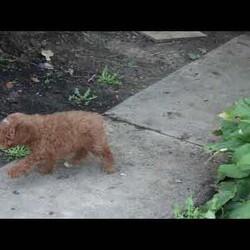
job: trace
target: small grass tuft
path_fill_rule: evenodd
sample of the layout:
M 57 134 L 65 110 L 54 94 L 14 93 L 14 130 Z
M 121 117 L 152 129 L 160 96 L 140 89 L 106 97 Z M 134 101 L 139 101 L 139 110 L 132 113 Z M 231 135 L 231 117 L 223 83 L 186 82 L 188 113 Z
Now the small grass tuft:
M 51 80 L 47 78 L 46 78 L 44 82 L 44 84 L 46 88 L 50 88 L 51 84 Z
M 174 216 L 172 216 L 176 219 L 214 219 L 215 217 L 214 213 L 211 211 L 202 211 L 202 209 L 198 207 L 195 207 L 194 204 L 192 197 L 188 197 L 184 203 L 184 207 L 182 210 L 179 206 L 175 206 L 173 210 Z
M 9 60 L 5 59 L 1 54 L 0 56 L 0 68 L 3 68 L 8 66 L 9 62 Z
M 100 76 L 98 77 L 97 82 L 102 84 L 113 85 L 113 86 L 118 85 L 121 83 L 118 78 L 118 75 L 115 73 L 111 73 L 113 72 L 109 71 L 108 66 L 106 65 L 103 70 Z
M 97 96 L 95 96 L 92 92 L 90 88 L 89 88 L 83 93 L 80 92 L 79 88 L 75 88 L 73 94 L 69 96 L 69 101 L 73 102 L 80 106 L 84 105 L 88 105 L 93 99 L 97 98 Z
M 6 152 L 8 156 L 8 160 L 16 160 L 24 157 L 28 155 L 29 153 L 29 149 L 25 146 L 17 146 L 12 148 L 7 149 L 3 149 L 1 150 L 5 152 L 5 154 Z

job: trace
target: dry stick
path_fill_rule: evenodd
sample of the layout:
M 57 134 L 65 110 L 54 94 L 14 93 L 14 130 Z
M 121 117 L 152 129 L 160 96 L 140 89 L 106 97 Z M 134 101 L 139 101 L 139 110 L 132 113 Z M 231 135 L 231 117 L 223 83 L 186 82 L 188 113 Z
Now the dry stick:
M 205 164 L 206 164 L 213 158 L 220 153 L 222 153 L 220 151 L 216 151 L 216 152 L 212 154 L 213 155 L 209 157 L 204 163 Z
M 89 78 L 87 82 L 93 81 L 93 80 L 96 75 L 95 73 L 94 75 Z
M 37 66 L 39 65 L 32 62 L 28 61 L 30 60 L 24 59 L 22 57 L 22 59 L 18 57 L 12 55 L 8 55 L 9 57 L 16 58 L 14 60 L 10 59 L 3 59 L 11 62 L 18 61 L 22 61 L 20 62 L 24 61 L 36 66 Z

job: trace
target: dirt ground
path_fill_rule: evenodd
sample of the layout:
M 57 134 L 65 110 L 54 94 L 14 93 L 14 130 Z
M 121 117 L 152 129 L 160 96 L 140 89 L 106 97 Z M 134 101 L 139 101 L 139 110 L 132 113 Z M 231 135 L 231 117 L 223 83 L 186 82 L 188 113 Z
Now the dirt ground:
M 15 112 L 38 113 L 49 113 L 68 110 L 77 109 L 102 113 L 138 92 L 192 61 L 198 59 L 211 50 L 242 33 L 240 32 L 204 32 L 208 37 L 177 40 L 166 42 L 157 43 L 147 38 L 139 32 L 92 32 L 14 32 L 0 31 L 0 120 L 9 114 Z M 98 81 L 106 65 L 111 74 L 116 74 L 120 84 L 113 85 L 105 84 Z M 77 104 L 70 97 L 74 92 L 77 87 L 82 95 L 89 89 L 91 93 L 89 97 L 95 95 L 94 99 Z M 42 50 L 48 50 L 52 51 L 51 61 L 46 61 L 45 55 L 42 55 Z M 53 68 L 46 67 L 44 63 L 49 63 Z

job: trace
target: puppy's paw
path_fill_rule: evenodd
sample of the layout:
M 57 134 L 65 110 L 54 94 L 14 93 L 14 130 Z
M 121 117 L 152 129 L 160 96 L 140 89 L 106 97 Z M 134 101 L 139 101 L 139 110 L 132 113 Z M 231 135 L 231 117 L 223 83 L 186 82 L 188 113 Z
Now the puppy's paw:
M 20 169 L 15 168 L 11 168 L 7 170 L 7 175 L 11 178 L 16 178 L 20 176 L 23 172 L 23 171 L 18 170 Z
M 53 171 L 54 170 L 43 167 L 39 167 L 41 168 L 37 169 L 38 172 L 43 175 L 47 175 L 52 173 Z
M 116 169 L 113 165 L 112 167 L 104 168 L 104 172 L 108 174 L 111 174 L 116 172 Z

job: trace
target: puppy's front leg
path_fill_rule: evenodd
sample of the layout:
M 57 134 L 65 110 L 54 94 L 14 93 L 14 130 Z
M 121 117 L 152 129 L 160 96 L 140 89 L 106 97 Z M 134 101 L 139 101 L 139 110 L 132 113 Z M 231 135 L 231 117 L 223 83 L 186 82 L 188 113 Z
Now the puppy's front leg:
M 12 178 L 14 178 L 18 177 L 22 174 L 30 170 L 35 164 L 39 162 L 40 159 L 36 157 L 33 155 L 29 155 L 23 159 L 19 160 L 16 165 L 7 170 L 7 174 Z

